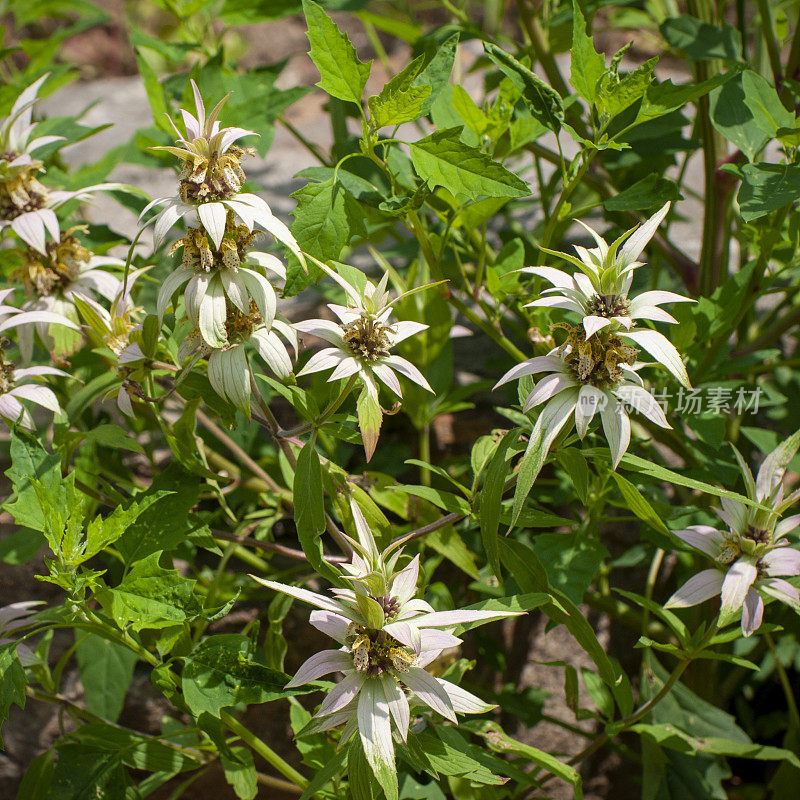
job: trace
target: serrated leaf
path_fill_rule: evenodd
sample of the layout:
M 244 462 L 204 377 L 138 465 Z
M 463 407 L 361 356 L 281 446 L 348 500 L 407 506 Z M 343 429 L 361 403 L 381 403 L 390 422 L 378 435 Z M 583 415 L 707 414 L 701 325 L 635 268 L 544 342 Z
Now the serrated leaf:
M 308 27 L 307 35 L 310 43 L 310 56 L 320 73 L 320 80 L 317 85 L 334 97 L 359 104 L 371 69 L 371 61 L 365 64 L 359 60 L 355 50 L 346 34 L 342 33 L 336 24 L 314 0 L 303 0 L 303 9 Z
M 573 22 L 570 81 L 579 95 L 590 104 L 594 103 L 597 85 L 606 68 L 604 56 L 596 52 L 592 38 L 587 31 L 587 25 L 578 0 L 573 0 Z
M 219 719 L 221 710 L 240 703 L 249 704 L 262 703 L 281 698 L 307 693 L 309 689 L 283 690 L 290 676 L 268 667 L 254 647 L 252 641 L 242 634 L 217 634 L 209 637 L 197 645 L 189 656 L 185 657 L 181 685 L 185 700 L 195 717 L 206 712 Z
M 462 143 L 460 139 L 461 128 L 447 128 L 410 144 L 411 160 L 418 175 L 432 186 L 441 186 L 451 193 L 460 203 L 475 201 L 482 197 L 513 198 L 522 197 L 531 193 L 528 185 L 513 173 L 481 151 Z

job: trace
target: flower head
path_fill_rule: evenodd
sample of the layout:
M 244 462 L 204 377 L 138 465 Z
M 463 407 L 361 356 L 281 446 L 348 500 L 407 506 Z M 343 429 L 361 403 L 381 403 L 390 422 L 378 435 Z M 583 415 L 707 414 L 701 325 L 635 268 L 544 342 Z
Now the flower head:
M 320 262 L 316 263 L 345 290 L 348 305 L 328 304 L 329 308 L 340 321 L 313 319 L 294 324 L 298 331 L 316 336 L 334 345 L 314 353 L 298 376 L 334 369 L 327 381 L 356 377 L 362 387 L 361 398 L 358 405 L 359 421 L 368 460 L 374 451 L 380 430 L 381 410 L 379 399 L 379 386 L 382 382 L 400 399 L 402 392 L 397 372 L 428 391 L 434 392 L 422 373 L 405 358 L 392 353 L 392 348 L 403 340 L 426 329 L 427 325 L 411 321 L 391 322 L 392 305 L 407 294 L 401 295 L 393 301 L 389 301 L 387 272 L 377 285 L 364 278 L 360 288 Z
M 345 676 L 326 697 L 306 732 L 315 732 L 343 725 L 341 744 L 358 731 L 368 763 L 376 774 L 395 782 L 393 733 L 403 741 L 407 739 L 412 706 L 426 707 L 457 723 L 456 713 L 482 713 L 494 708 L 455 684 L 432 675 L 425 670 L 445 649 L 462 643 L 452 632 L 460 624 L 480 624 L 520 614 L 516 612 L 468 609 L 438 612 L 417 596 L 420 557 L 416 556 L 405 568 L 396 569 L 401 555 L 397 543 L 380 554 L 359 506 L 350 500 L 359 541 L 350 540 L 356 554 L 341 570 L 352 588 L 331 590 L 335 598 L 253 576 L 259 583 L 318 607 L 309 617 L 312 625 L 335 640 L 341 647 L 312 655 L 299 669 L 287 687 L 299 686 L 337 671 Z
M 800 497 L 800 489 L 784 498 L 782 479 L 788 464 L 800 445 L 800 430 L 767 456 L 754 481 L 748 466 L 734 448 L 745 482 L 747 497 L 769 509 L 765 510 L 723 497 L 722 508 L 716 512 L 727 526 L 724 532 L 708 525 L 695 525 L 674 534 L 715 561 L 716 567 L 704 570 L 691 578 L 672 595 L 665 606 L 669 608 L 689 607 L 721 594 L 721 616 L 724 621 L 741 611 L 741 627 L 745 636 L 751 635 L 761 624 L 764 607 L 761 593 L 780 600 L 800 612 L 800 599 L 797 588 L 782 578 L 800 575 L 800 551 L 791 547 L 785 536 L 800 525 L 800 514 L 781 519 L 781 515 Z
M 658 212 L 639 227 L 630 230 L 610 244 L 584 223 L 578 221 L 595 239 L 597 247 L 589 249 L 575 245 L 579 258 L 542 247 L 547 252 L 575 265 L 580 270 L 573 275 L 552 267 L 526 267 L 519 271 L 536 275 L 548 281 L 553 287 L 544 291 L 541 296 L 526 306 L 558 308 L 579 314 L 587 341 L 603 329 L 645 350 L 668 369 L 685 387 L 691 387 L 680 355 L 668 339 L 658 332 L 647 328 L 635 328 L 638 320 L 674 323 L 678 321 L 659 306 L 667 303 L 695 301 L 669 291 L 648 291 L 634 297 L 629 296 L 634 271 L 644 264 L 637 260 L 670 208 L 669 201 Z
M 169 230 L 182 218 L 191 224 L 197 222 L 208 235 L 216 251 L 221 249 L 225 236 L 230 232 L 228 217 L 229 210 L 251 232 L 256 224 L 286 246 L 305 264 L 303 255 L 288 228 L 274 216 L 266 202 L 255 194 L 239 192 L 246 178 L 241 167 L 241 159 L 253 151 L 234 144 L 244 137 L 256 134 L 252 131 L 237 127 L 221 128 L 218 118 L 229 95 L 223 98 L 207 116 L 198 87 L 191 81 L 196 107 L 196 116 L 185 110 L 181 111 L 186 132 L 184 137 L 170 119 L 177 137 L 176 145 L 152 148 L 166 151 L 178 157 L 182 162 L 178 195 L 159 198 L 147 205 L 140 215 L 142 221 L 151 209 L 161 206 L 162 210 L 145 224 L 154 223 L 154 246 L 158 247 Z
M 36 174 L 42 170 L 42 162 L 32 157 L 32 153 L 46 145 L 64 138 L 51 135 L 30 139 L 36 125 L 32 121 L 32 109 L 38 100 L 37 93 L 50 73 L 47 73 L 25 89 L 14 103 L 9 115 L 0 124 L 0 219 L 4 221 L 14 220 L 21 215 L 44 207 L 48 190 L 37 181 Z
M 119 293 L 122 285 L 120 279 L 101 268 L 109 266 L 122 266 L 124 262 L 117 258 L 93 255 L 74 235 L 81 227 L 76 225 L 44 245 L 44 253 L 29 247 L 25 252 L 23 265 L 13 276 L 22 284 L 29 299 L 23 305 L 23 310 L 52 312 L 70 320 L 77 331 L 78 316 L 74 300 L 76 294 L 97 294 L 112 302 Z M 44 319 L 33 326 L 27 325 L 20 329 L 20 346 L 23 356 L 27 361 L 31 356 L 35 329 L 44 345 L 49 349 L 64 353 L 69 352 L 78 344 L 80 337 L 75 334 L 60 335 L 57 342 L 53 336 L 49 322 Z

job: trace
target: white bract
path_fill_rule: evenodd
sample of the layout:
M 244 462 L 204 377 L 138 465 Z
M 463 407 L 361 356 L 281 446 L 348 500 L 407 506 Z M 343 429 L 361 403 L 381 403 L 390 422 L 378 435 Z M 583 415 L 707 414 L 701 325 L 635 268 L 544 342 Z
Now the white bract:
M 596 241 L 597 247 L 589 249 L 575 245 L 579 258 L 545 248 L 542 250 L 576 265 L 580 271 L 572 275 L 552 267 L 526 267 L 519 271 L 536 275 L 548 281 L 554 288 L 544 290 L 541 297 L 525 306 L 559 308 L 579 314 L 587 339 L 605 328 L 643 349 L 664 366 L 686 387 L 691 388 L 680 354 L 669 340 L 659 332 L 646 328 L 636 328 L 636 320 L 676 323 L 675 318 L 659 307 L 666 303 L 695 301 L 669 291 L 648 291 L 633 297 L 629 297 L 634 271 L 644 263 L 636 261 L 671 207 L 669 201 L 654 215 L 639 227 L 628 231 L 610 245 L 591 228 L 578 220 Z
M 424 669 L 446 649 L 462 642 L 452 631 L 460 624 L 474 625 L 517 615 L 522 612 L 466 609 L 438 612 L 416 594 L 419 574 L 419 555 L 402 569 L 396 569 L 401 553 L 398 542 L 380 554 L 360 508 L 352 499 L 350 503 L 359 541 L 349 540 L 355 551 L 350 562 L 341 566 L 342 576 L 352 588 L 332 588 L 333 597 L 253 576 L 261 584 L 301 600 L 320 609 L 311 612 L 310 623 L 337 642 L 341 648 L 321 651 L 304 662 L 286 688 L 299 686 L 337 671 L 345 677 L 329 692 L 304 734 L 343 726 L 341 745 L 358 731 L 366 758 L 384 789 L 397 796 L 393 733 L 403 741 L 407 739 L 412 706 L 427 707 L 456 723 L 456 713 L 483 713 L 493 707 L 451 682 L 433 676 Z
M 695 525 L 674 534 L 715 561 L 718 567 L 704 570 L 691 578 L 678 589 L 667 602 L 666 608 L 681 608 L 695 605 L 717 595 L 721 596 L 721 621 L 725 621 L 741 612 L 741 628 L 745 636 L 751 635 L 761 625 L 764 609 L 763 594 L 784 602 L 800 613 L 800 599 L 797 588 L 782 578 L 800 576 L 800 551 L 792 548 L 785 536 L 800 525 L 800 514 L 781 519 L 781 515 L 800 497 L 800 489 L 784 497 L 782 479 L 789 462 L 797 451 L 800 440 L 800 430 L 768 455 L 754 480 L 748 466 L 734 448 L 744 479 L 748 498 L 769 508 L 765 510 L 723 497 L 722 508 L 716 512 L 728 527 L 724 532 L 707 525 Z

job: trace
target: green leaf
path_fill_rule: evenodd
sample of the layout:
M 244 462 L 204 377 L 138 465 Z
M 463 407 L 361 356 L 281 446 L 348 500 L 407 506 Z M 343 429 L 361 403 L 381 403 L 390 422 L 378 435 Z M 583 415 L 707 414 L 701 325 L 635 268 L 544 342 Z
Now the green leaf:
M 33 435 L 16 428 L 11 431 L 11 465 L 5 474 L 11 481 L 14 488 L 14 500 L 3 504 L 3 508 L 13 516 L 17 525 L 44 532 L 46 525 L 45 512 L 34 487 L 31 483 L 31 479 L 35 479 L 44 488 L 50 509 L 58 509 L 66 514 L 68 504 L 66 487 L 63 481 L 60 466 L 61 458 L 57 455 L 48 453 Z
M 734 68 L 725 73 L 717 73 L 710 78 L 699 83 L 690 83 L 678 85 L 673 85 L 670 79 L 649 86 L 639 109 L 636 119 L 636 125 L 661 117 L 681 108 L 689 102 L 693 102 L 725 84 L 738 74 L 738 69 Z
M 558 132 L 564 120 L 564 110 L 563 103 L 559 94 L 532 71 L 511 55 L 492 43 L 484 42 L 484 49 L 489 58 L 495 63 L 521 93 L 527 103 L 532 116 L 550 130 Z
M 335 578 L 339 574 L 324 560 L 321 536 L 326 527 L 322 472 L 319 457 L 315 448 L 315 437 L 313 434 L 298 455 L 293 484 L 295 519 L 299 542 L 311 565 L 321 574 Z
M 800 196 L 800 166 L 765 163 L 744 164 L 738 171 L 742 181 L 737 197 L 741 215 L 745 222 L 750 222 L 795 202 Z
M 608 555 L 606 548 L 598 541 L 587 538 L 581 534 L 557 533 L 542 533 L 532 538 L 533 549 L 545 567 L 551 586 L 555 587 L 576 603 L 582 602 L 585 591 L 593 581 L 604 557 Z
M 498 535 L 503 487 L 509 471 L 506 460 L 509 448 L 516 444 L 521 432 L 518 427 L 506 432 L 498 444 L 487 467 L 482 491 L 478 495 L 480 502 L 479 512 L 481 536 L 487 559 L 495 575 L 500 578 L 501 573 L 498 540 Z
M 617 472 L 612 472 L 611 474 L 622 496 L 627 508 L 634 513 L 637 517 L 659 533 L 669 537 L 670 531 L 664 522 L 637 488 L 629 481 Z
M 585 687 L 600 713 L 605 719 L 609 721 L 613 719 L 615 709 L 614 698 L 597 673 L 582 666 L 581 673 Z
M 190 533 L 198 528 L 199 523 L 190 513 L 195 506 L 201 489 L 201 482 L 199 478 L 186 470 L 179 463 L 171 463 L 165 470 L 154 478 L 150 488 L 135 497 L 140 504 L 149 498 L 156 498 L 152 505 L 145 509 L 116 542 L 116 547 L 128 566 L 158 551 L 170 551 L 186 540 Z
M 0 647 L 0 726 L 2 726 L 9 717 L 11 705 L 16 704 L 21 708 L 25 708 L 26 696 L 26 680 L 24 671 L 17 655 L 15 643 L 10 643 Z
M 354 735 L 351 740 L 347 752 L 347 773 L 352 800 L 373 800 L 375 796 L 372 787 L 372 771 L 366 758 L 360 736 Z
M 575 603 L 564 593 L 556 589 L 549 583 L 546 570 L 536 553 L 525 544 L 508 538 L 501 538 L 501 557 L 506 568 L 523 591 L 548 594 L 551 598 L 550 603 L 542 606 L 542 610 L 557 624 L 564 624 L 595 664 L 602 679 L 611 690 L 620 705 L 627 703 L 626 694 L 630 689 L 618 667 L 612 663 L 596 636 L 591 626 Z
M 604 202 L 604 207 L 609 211 L 646 211 L 661 206 L 668 201 L 674 202 L 683 198 L 676 184 L 668 179 L 660 177 L 654 173 L 638 181 Z
M 582 800 L 583 796 L 582 787 L 582 780 L 578 772 L 571 766 L 561 761 L 551 754 L 510 737 L 497 723 L 489 721 L 482 721 L 475 726 L 491 750 L 498 753 L 505 753 L 520 757 L 535 764 L 545 770 L 565 781 L 573 787 L 575 800 Z
M 443 186 L 461 203 L 477 200 L 482 197 L 516 198 L 528 195 L 530 190 L 527 184 L 489 156 L 476 148 L 469 147 L 460 141 L 461 128 L 448 128 L 434 133 L 409 145 L 413 164 L 417 174 L 431 185 Z
M 355 50 L 348 37 L 340 31 L 336 24 L 317 3 L 310 0 L 303 0 L 303 9 L 307 22 L 310 47 L 309 54 L 320 73 L 320 80 L 316 85 L 334 97 L 359 104 L 371 69 L 371 61 L 365 64 L 359 60 Z
M 741 42 L 739 33 L 734 26 L 727 24 L 720 28 L 703 21 L 687 14 L 683 14 L 679 17 L 666 19 L 659 27 L 660 31 L 670 45 L 684 52 L 691 60 L 698 61 L 717 59 L 732 61 L 741 60 Z
M 588 497 L 589 483 L 590 475 L 587 462 L 580 450 L 571 447 L 560 449 L 557 456 L 557 460 L 569 477 L 578 496 L 584 505 L 587 503 Z
M 413 85 L 423 64 L 424 56 L 419 56 L 386 84 L 377 96 L 370 97 L 368 101 L 371 117 L 370 123 L 374 130 L 387 126 L 393 126 L 416 119 L 423 114 L 426 103 L 432 91 L 432 87 L 423 85 Z
M 466 610 L 485 610 L 501 612 L 528 612 L 549 602 L 550 598 L 548 594 L 541 592 L 533 592 L 498 598 L 493 598 L 465 607 Z M 459 625 L 456 630 L 462 633 L 484 624 L 483 620 Z
M 631 72 L 623 75 L 618 75 L 615 70 L 608 70 L 602 78 L 598 87 L 595 100 L 599 112 L 612 119 L 644 97 L 651 84 L 653 76 L 653 70 L 658 59 L 652 58 Z
M 132 679 L 134 668 L 138 658 L 129 648 L 90 633 L 78 643 L 76 655 L 88 710 L 110 722 L 116 722 L 122 710 L 125 698 Z
M 591 105 L 594 103 L 597 85 L 606 68 L 604 56 L 596 52 L 592 39 L 587 30 L 587 25 L 578 0 L 573 0 L 573 21 L 570 80 L 577 93 Z
M 234 746 L 229 748 L 227 753 L 224 748 L 220 750 L 220 760 L 223 768 L 226 781 L 233 789 L 237 797 L 243 800 L 254 800 L 258 794 L 258 786 L 257 775 L 252 751 L 247 748 L 239 746 Z
M 363 211 L 353 196 L 346 190 L 341 182 L 335 181 L 332 177 L 320 183 L 310 182 L 290 195 L 298 202 L 292 213 L 293 219 L 292 232 L 302 250 L 321 260 L 336 260 L 353 237 L 365 234 Z M 298 261 L 287 279 L 292 282 L 288 293 L 296 294 L 320 273 L 319 268 L 309 264 L 309 275 L 305 274 Z
M 745 154 L 748 160 L 752 162 L 767 143 L 770 137 L 756 121 L 751 110 L 746 103 L 742 75 L 738 74 L 722 86 L 713 90 L 709 98 L 709 111 L 712 124 L 724 137 Z
M 249 704 L 264 703 L 277 699 L 307 693 L 311 689 L 283 690 L 290 676 L 268 667 L 249 638 L 241 634 L 219 634 L 211 636 L 199 643 L 185 660 L 181 683 L 185 701 L 194 715 L 199 717 L 204 711 L 219 719 L 221 710 L 240 703 Z
M 685 753 L 694 755 L 704 752 L 728 757 L 775 761 L 786 761 L 796 768 L 800 768 L 800 759 L 792 752 L 783 748 L 728 740 L 721 737 L 697 737 L 678 729 L 672 724 L 649 724 L 639 723 L 631 727 L 632 731 L 649 736 L 660 745 Z
M 774 87 L 761 76 L 751 70 L 746 70 L 741 74 L 742 87 L 744 94 L 744 103 L 751 113 L 756 126 L 771 138 L 776 136 L 779 130 L 785 128 L 794 128 L 796 120 L 795 114 L 785 108 L 781 102 Z
M 479 575 L 474 556 L 456 530 L 451 525 L 429 533 L 425 538 L 425 543 L 447 558 L 460 569 L 472 578 L 477 580 Z
M 182 577 L 177 570 L 162 568 L 159 564 L 160 553 L 153 553 L 135 564 L 117 587 L 101 589 L 97 594 L 97 598 L 107 613 L 123 628 L 130 624 L 134 631 L 168 628 L 181 623 L 198 611 L 197 602 L 193 595 L 195 581 Z
M 425 55 L 429 58 L 413 82 L 412 86 L 431 86 L 431 91 L 423 103 L 422 114 L 428 114 L 433 103 L 443 89 L 448 86 L 456 55 L 459 38 L 459 33 L 454 33 L 443 42 L 439 43 L 434 40 L 431 44 L 431 49 Z
M 432 487 L 424 486 L 402 484 L 398 484 L 394 490 L 422 498 L 432 503 L 443 510 L 453 513 L 458 513 L 466 516 L 470 514 L 471 510 L 469 502 L 464 498 L 451 492 Z

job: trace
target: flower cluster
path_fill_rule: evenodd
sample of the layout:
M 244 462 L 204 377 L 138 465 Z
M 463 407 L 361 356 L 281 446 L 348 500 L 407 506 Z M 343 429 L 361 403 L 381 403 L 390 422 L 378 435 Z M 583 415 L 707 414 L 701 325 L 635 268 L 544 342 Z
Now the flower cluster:
M 197 116 L 182 110 L 185 137 L 171 121 L 178 138 L 176 146 L 160 147 L 182 160 L 178 195 L 153 200 L 141 214 L 143 220 L 151 209 L 161 206 L 161 212 L 144 224 L 155 223 L 154 236 L 156 248 L 179 219 L 188 223 L 186 234 L 175 242 L 171 252 L 182 251 L 181 263 L 162 284 L 157 300 L 157 312 L 160 323 L 176 291 L 184 286 L 184 311 L 194 330 L 182 344 L 178 355 L 182 360 L 191 355 L 208 358 L 208 377 L 216 391 L 249 416 L 250 376 L 244 346 L 250 341 L 275 376 L 285 380 L 292 368 L 285 341 L 297 351 L 297 337 L 287 322 L 276 316 L 277 296 L 265 274 L 270 273 L 285 280 L 285 266 L 272 254 L 251 249 L 266 231 L 287 247 L 304 263 L 303 255 L 288 228 L 274 216 L 265 201 L 256 195 L 241 191 L 245 179 L 240 160 L 251 152 L 234 144 L 255 132 L 240 128 L 221 128 L 218 117 L 228 97 L 224 97 L 208 115 L 196 84 L 192 81 Z
M 343 725 L 340 747 L 358 730 L 367 760 L 379 780 L 393 781 L 397 796 L 393 733 L 406 742 L 412 708 L 428 708 L 456 723 L 456 713 L 484 713 L 494 707 L 449 681 L 431 675 L 426 669 L 445 649 L 462 643 L 453 631 L 461 624 L 475 625 L 518 615 L 522 612 L 466 609 L 436 612 L 418 593 L 419 556 L 415 556 L 403 569 L 398 568 L 402 553 L 399 542 L 379 553 L 372 533 L 358 505 L 350 500 L 358 540 L 347 538 L 355 551 L 350 562 L 341 566 L 342 578 L 349 588 L 332 588 L 333 597 L 251 575 L 258 583 L 317 607 L 310 615 L 310 624 L 335 640 L 341 648 L 321 651 L 306 660 L 286 687 L 300 686 L 336 671 L 345 677 L 330 691 L 304 733 L 314 733 Z
M 583 439 L 595 414 L 599 412 L 615 469 L 629 446 L 631 429 L 627 408 L 632 407 L 660 427 L 671 428 L 657 400 L 645 389 L 638 370 L 645 365 L 637 361 L 641 348 L 669 370 L 683 385 L 691 388 L 680 354 L 664 335 L 652 329 L 636 327 L 639 320 L 675 323 L 675 319 L 659 307 L 666 302 L 690 302 L 688 298 L 666 291 L 648 291 L 634 297 L 629 295 L 635 270 L 644 264 L 637 260 L 669 210 L 669 202 L 641 226 L 626 232 L 610 245 L 592 229 L 584 225 L 598 245 L 590 249 L 575 245 L 579 258 L 543 248 L 547 252 L 575 265 L 580 270 L 573 275 L 552 267 L 527 267 L 519 270 L 547 280 L 553 287 L 527 305 L 563 309 L 581 316 L 579 325 L 560 323 L 554 326 L 554 331 L 564 330 L 567 338 L 546 356 L 537 356 L 514 367 L 501 378 L 495 388 L 515 379 L 544 372 L 549 373 L 537 382 L 524 401 L 523 410 L 527 412 L 544 404 L 530 437 L 528 451 L 536 456 L 533 466 L 534 477 L 539 471 L 554 440 L 572 416 L 579 438 Z
M 294 325 L 298 331 L 316 336 L 334 345 L 316 352 L 297 376 L 333 369 L 328 381 L 356 377 L 362 388 L 358 408 L 359 422 L 367 459 L 371 458 L 377 443 L 383 413 L 379 400 L 379 382 L 388 387 L 398 398 L 403 396 L 397 372 L 428 391 L 434 392 L 421 372 L 408 360 L 391 352 L 393 347 L 409 337 L 427 329 L 427 325 L 412 321 L 391 322 L 392 306 L 409 293 L 402 294 L 390 301 L 387 289 L 388 272 L 377 285 L 366 279 L 361 280 L 361 286 L 355 286 L 320 262 L 320 267 L 342 287 L 346 293 L 347 305 L 329 304 L 329 308 L 339 321 L 320 319 L 307 320 Z
M 717 509 L 717 514 L 727 527 L 724 531 L 705 525 L 695 525 L 674 534 L 715 561 L 715 567 L 704 570 L 691 578 L 672 595 L 666 604 L 667 608 L 690 607 L 717 595 L 721 595 L 721 622 L 741 614 L 741 630 L 748 637 L 761 625 L 764 608 L 762 595 L 782 601 L 800 613 L 800 599 L 797 588 L 782 578 L 800 576 L 800 551 L 792 547 L 785 537 L 800 525 L 800 515 L 780 518 L 800 497 L 800 489 L 784 497 L 783 478 L 787 466 L 800 446 L 800 430 L 768 455 L 754 479 L 748 465 L 734 448 L 744 480 L 747 494 L 753 505 L 747 505 L 732 499 L 722 498 L 722 509 Z

